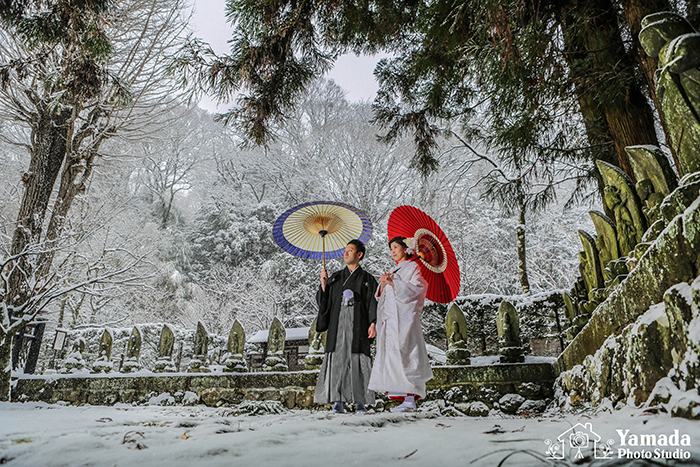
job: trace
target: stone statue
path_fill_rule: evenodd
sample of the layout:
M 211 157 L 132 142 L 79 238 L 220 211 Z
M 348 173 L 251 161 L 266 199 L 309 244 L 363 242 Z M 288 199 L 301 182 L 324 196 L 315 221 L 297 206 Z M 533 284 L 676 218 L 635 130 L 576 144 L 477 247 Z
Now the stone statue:
M 618 242 L 621 250 L 626 256 L 632 250 L 636 244 L 635 240 L 637 235 L 637 231 L 633 222 L 631 214 L 626 204 L 622 201 L 619 188 L 609 185 L 604 188 L 604 199 L 606 206 L 614 212 L 616 224 L 616 228 L 618 232 Z
M 574 284 L 572 288 L 572 298 L 579 302 L 583 300 L 587 300 L 588 292 L 583 277 L 579 276 Z
M 209 339 L 208 334 L 204 326 L 201 322 L 198 322 L 195 335 L 194 352 L 195 355 L 207 356 L 208 352 L 208 343 Z
M 578 304 L 571 296 L 568 292 L 563 292 L 562 296 L 565 306 L 565 316 L 568 324 L 570 327 L 578 313 Z
M 248 369 L 245 361 L 244 354 L 245 341 L 246 341 L 244 329 L 237 319 L 235 320 L 229 333 L 227 345 L 227 357 L 225 360 L 225 367 L 223 371 L 228 372 L 246 372 Z
M 139 329 L 135 326 L 132 331 L 130 338 L 128 342 L 126 359 L 132 358 L 137 360 L 140 358 L 140 354 L 142 345 L 142 337 Z
M 501 355 L 500 360 L 501 363 L 515 363 L 524 362 L 524 350 L 521 345 L 520 338 L 519 319 L 514 306 L 507 301 L 503 301 L 499 307 L 497 318 L 497 328 Z
M 85 369 L 86 365 L 83 355 L 86 345 L 86 340 L 82 337 L 78 337 L 72 344 L 70 352 L 66 358 L 64 366 L 61 371 L 63 373 L 75 373 Z
M 590 318 L 590 314 L 598 303 L 590 301 L 594 291 L 600 291 L 604 289 L 589 288 L 584 277 L 584 267 L 582 263 L 579 267 L 582 274 L 577 279 L 572 288 L 570 293 L 562 293 L 566 309 L 566 316 L 568 324 L 567 333 L 567 339 L 572 340 L 587 322 Z M 587 263 L 586 252 L 578 252 L 581 259 Z
M 457 305 L 453 303 L 448 311 L 446 318 L 447 349 L 446 356 L 448 365 L 470 365 L 470 353 L 467 347 L 467 338 L 468 324 L 461 309 Z
M 626 259 L 625 258 L 621 258 L 609 262 L 605 267 L 603 271 L 603 275 L 606 287 L 616 287 L 620 282 L 626 278 L 629 272 Z
M 565 306 L 565 314 L 567 322 L 567 340 L 571 341 L 580 331 L 580 327 L 576 323 L 576 319 L 579 314 L 578 302 L 572 298 L 568 292 L 563 292 L 562 296 Z
M 71 352 L 75 352 L 84 353 L 86 346 L 86 342 L 84 338 L 82 337 L 78 337 L 73 343 L 72 345 Z
M 190 360 L 187 372 L 202 373 L 206 373 L 210 372 L 208 364 L 208 343 L 209 339 L 208 334 L 204 326 L 201 322 L 198 322 L 195 334 L 194 345 L 194 354 L 191 360 Z
M 113 336 L 111 330 L 105 329 L 103 332 L 100 342 L 99 351 L 100 355 L 104 355 L 107 359 L 111 358 L 113 343 Z
M 177 371 L 173 363 L 174 334 L 171 328 L 165 323 L 161 331 L 158 349 L 158 356 L 155 363 L 154 372 L 158 373 L 165 372 L 173 372 Z
M 111 361 L 111 357 L 113 342 L 113 338 L 112 333 L 109 329 L 105 329 L 102 334 L 100 341 L 98 353 L 98 359 L 92 364 L 92 373 L 110 373 L 113 369 L 113 364 Z
M 602 288 L 604 285 L 601 264 L 596 243 L 593 237 L 585 231 L 579 230 L 579 237 L 583 246 L 585 254 L 585 264 L 583 261 L 585 277 L 586 281 L 589 286 L 589 292 L 594 289 Z
M 641 240 L 647 225 L 641 208 L 641 204 L 631 180 L 623 171 L 616 167 L 603 161 L 597 160 L 596 164 L 605 183 L 604 196 L 604 201 L 609 209 L 614 213 L 620 257 L 628 255 Z
M 594 288 L 591 278 L 590 269 L 591 269 L 590 262 L 585 251 L 579 251 L 578 254 L 580 264 L 579 265 L 579 273 L 582 279 L 582 281 L 585 287 L 585 297 L 587 297 L 588 292 Z
M 608 217 L 603 212 L 595 211 L 588 211 L 595 227 L 597 234 L 595 238 L 595 245 L 598 250 L 601 268 L 605 267 L 609 261 L 619 258 L 619 250 L 617 242 L 617 234 L 614 222 Z
M 629 146 L 624 149 L 627 152 L 634 175 L 637 181 L 648 179 L 652 184 L 654 192 L 659 193 L 664 197 L 668 196 L 678 185 L 678 178 L 672 168 L 666 156 L 659 147 L 645 145 L 643 146 Z
M 286 332 L 280 320 L 276 316 L 273 320 L 269 330 L 267 348 L 267 356 L 263 365 L 263 371 L 288 371 L 288 366 L 284 354 L 286 338 Z
M 133 329 L 127 345 L 127 349 L 126 358 L 120 372 L 124 373 L 131 373 L 140 369 L 140 356 L 142 344 L 142 338 L 141 333 L 136 326 Z
M 325 355 L 326 338 L 327 332 L 322 332 L 320 333 L 316 331 L 317 318 L 315 318 L 309 330 L 308 338 L 309 342 L 309 351 L 305 359 L 305 369 L 312 370 L 320 369 Z
M 649 56 L 659 58 L 659 68 L 656 72 L 656 83 L 660 109 L 665 117 L 672 145 L 677 156 L 679 173 L 683 176 L 700 171 L 700 103 L 700 37 L 687 20 L 673 12 L 659 12 L 645 17 L 641 22 L 642 29 L 639 35 L 640 43 Z
M 653 184 L 650 179 L 643 179 L 636 184 L 636 190 L 640 199 L 643 204 L 642 209 L 647 221 L 647 225 L 650 225 L 659 220 L 661 216 L 660 211 L 660 205 L 664 198 L 662 194 L 654 191 Z
M 610 292 L 607 288 L 601 287 L 602 288 L 593 289 L 589 294 L 589 301 L 597 303 L 595 304 L 600 304 L 608 298 Z
M 661 149 L 655 146 L 630 146 L 625 148 L 630 160 L 631 167 L 637 180 L 636 191 L 643 205 L 642 209 L 647 219 L 647 225 L 651 225 L 660 218 L 659 204 L 678 186 L 678 180 L 665 155 Z

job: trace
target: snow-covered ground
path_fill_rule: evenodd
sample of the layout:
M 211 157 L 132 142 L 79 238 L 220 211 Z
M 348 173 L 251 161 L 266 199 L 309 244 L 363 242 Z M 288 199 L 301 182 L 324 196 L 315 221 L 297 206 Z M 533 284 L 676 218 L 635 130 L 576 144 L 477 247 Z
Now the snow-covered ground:
M 689 455 L 700 465 L 700 423 L 626 407 L 618 411 L 583 412 L 575 415 L 553 415 L 529 418 L 495 416 L 483 418 L 441 416 L 436 403 L 427 403 L 415 413 L 332 414 L 328 412 L 294 411 L 262 415 L 243 414 L 232 408 L 137 406 L 68 406 L 39 403 L 0 403 L 0 464 L 12 466 L 230 466 L 332 466 L 336 465 L 387 466 L 493 466 L 514 452 L 503 465 L 513 466 L 572 465 L 576 451 L 566 448 L 567 461 L 546 460 L 548 446 L 562 435 L 569 441 L 567 430 L 582 431 L 584 427 L 600 438 L 602 444 L 612 441 L 612 461 L 593 461 L 594 466 L 616 461 L 624 440 L 630 453 L 663 451 Z M 639 442 L 647 434 L 655 435 L 657 446 L 631 446 L 633 434 Z M 677 439 L 682 446 L 663 446 L 662 435 L 671 443 Z

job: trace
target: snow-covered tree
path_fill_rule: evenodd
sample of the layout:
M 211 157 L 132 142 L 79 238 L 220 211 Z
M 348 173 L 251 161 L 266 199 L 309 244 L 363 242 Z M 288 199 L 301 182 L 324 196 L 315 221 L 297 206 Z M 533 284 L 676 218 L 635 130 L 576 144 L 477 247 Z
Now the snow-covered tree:
M 59 277 L 72 277 L 61 272 L 63 264 L 53 267 L 57 253 L 66 249 L 64 239 L 76 239 L 76 234 L 68 231 L 66 223 L 74 203 L 87 192 L 104 142 L 118 135 L 122 137 L 140 137 L 147 126 L 149 131 L 170 122 L 162 118 L 179 100 L 180 94 L 165 75 L 166 56 L 179 45 L 186 20 L 183 14 L 184 2 L 132 0 L 115 4 L 111 2 L 95 2 L 43 1 L 29 2 L 16 12 L 0 33 L 0 119 L 21 128 L 2 133 L 8 143 L 24 148 L 30 156 L 28 167 L 21 176 L 21 197 L 11 240 L 3 256 L 2 320 L 0 324 L 1 358 L 6 361 L 13 335 L 21 325 L 33 319 L 46 301 L 57 298 L 56 291 L 72 287 L 55 283 Z M 0 399 L 9 395 L 9 365 L 1 364 Z M 103 276 L 98 272 L 89 282 Z

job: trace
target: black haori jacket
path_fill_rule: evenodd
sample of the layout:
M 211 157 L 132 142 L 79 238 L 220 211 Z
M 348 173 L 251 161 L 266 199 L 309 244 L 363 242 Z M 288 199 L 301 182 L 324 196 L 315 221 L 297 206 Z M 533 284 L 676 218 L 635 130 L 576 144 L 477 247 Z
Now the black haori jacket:
M 352 353 L 363 353 L 370 357 L 370 345 L 371 341 L 368 337 L 368 330 L 371 323 L 376 322 L 377 306 L 377 301 L 374 297 L 378 284 L 373 276 L 359 267 L 351 274 L 347 267 L 331 275 L 327 283 L 325 292 L 319 287 L 316 297 L 319 311 L 316 328 L 318 332 L 328 331 L 326 341 L 326 352 L 334 352 L 338 325 L 340 308 L 344 289 L 352 289 L 354 296 L 354 307 Z

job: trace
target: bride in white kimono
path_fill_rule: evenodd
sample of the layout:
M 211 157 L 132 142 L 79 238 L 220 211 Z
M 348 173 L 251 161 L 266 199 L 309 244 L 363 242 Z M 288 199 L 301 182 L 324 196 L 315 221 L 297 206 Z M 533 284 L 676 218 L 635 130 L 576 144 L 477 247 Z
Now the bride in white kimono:
M 418 265 L 413 261 L 409 261 L 415 252 L 406 245 L 406 238 L 396 237 L 390 240 L 391 255 L 397 263 L 396 271 L 382 275 L 379 280 L 380 284 L 376 294 L 378 301 L 376 326 L 377 336 L 376 354 L 369 383 L 369 389 L 386 393 L 393 399 L 403 399 L 403 404 L 391 410 L 402 412 L 417 408 L 414 401 L 419 397 L 425 397 L 425 383 L 433 377 L 422 332 L 420 320 L 427 289 L 427 283 L 420 273 Z

